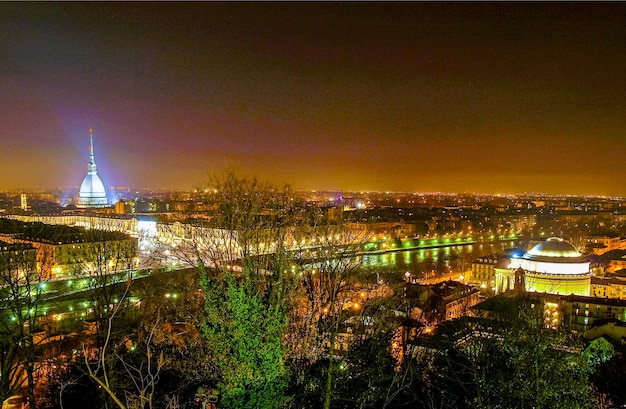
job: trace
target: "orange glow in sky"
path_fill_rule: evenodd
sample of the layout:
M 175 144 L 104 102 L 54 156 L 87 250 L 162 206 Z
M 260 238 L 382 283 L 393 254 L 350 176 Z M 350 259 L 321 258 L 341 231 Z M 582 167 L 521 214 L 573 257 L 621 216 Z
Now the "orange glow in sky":
M 190 189 L 227 167 L 304 189 L 510 193 L 535 192 L 626 196 L 626 74 L 626 3 L 245 3 L 0 3 L 2 91 L 0 95 L 0 189 L 19 187 L 70 187 L 80 184 L 88 157 L 89 128 L 93 128 L 97 169 L 107 185 Z

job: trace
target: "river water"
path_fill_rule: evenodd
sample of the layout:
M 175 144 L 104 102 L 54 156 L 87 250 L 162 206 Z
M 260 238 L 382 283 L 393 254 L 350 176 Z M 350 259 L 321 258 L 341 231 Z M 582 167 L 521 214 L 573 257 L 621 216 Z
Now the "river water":
M 464 272 L 471 269 L 471 263 L 479 257 L 494 253 L 500 253 L 520 245 L 519 241 L 512 240 L 499 242 L 479 242 L 472 244 L 446 247 L 389 252 L 380 254 L 370 254 L 362 256 L 363 267 L 367 270 L 386 274 L 403 275 L 407 272 L 416 277 L 422 277 L 432 273 Z

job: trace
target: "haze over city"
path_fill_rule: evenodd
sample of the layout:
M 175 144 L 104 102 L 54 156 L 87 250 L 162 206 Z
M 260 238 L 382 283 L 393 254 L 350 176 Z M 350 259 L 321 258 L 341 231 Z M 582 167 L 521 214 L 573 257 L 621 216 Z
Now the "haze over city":
M 89 129 L 93 128 L 98 171 L 106 185 L 187 189 L 206 182 L 207 175 L 231 167 L 278 183 L 288 182 L 301 189 L 507 193 L 535 192 L 624 196 L 626 189 L 626 98 L 626 4 L 620 3 L 162 3 L 24 3 L 0 3 L 0 107 L 0 189 L 27 187 L 74 187 L 81 183 L 88 157 Z

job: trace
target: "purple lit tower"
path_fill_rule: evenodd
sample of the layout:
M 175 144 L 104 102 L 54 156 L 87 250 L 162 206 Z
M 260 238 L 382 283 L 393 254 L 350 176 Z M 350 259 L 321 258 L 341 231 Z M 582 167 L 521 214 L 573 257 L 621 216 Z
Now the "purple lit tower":
M 79 193 L 79 197 L 77 206 L 81 208 L 104 207 L 108 206 L 106 190 L 102 181 L 98 175 L 94 157 L 93 140 L 93 129 L 89 130 L 90 135 L 89 162 L 87 168 L 87 173 L 81 185 Z

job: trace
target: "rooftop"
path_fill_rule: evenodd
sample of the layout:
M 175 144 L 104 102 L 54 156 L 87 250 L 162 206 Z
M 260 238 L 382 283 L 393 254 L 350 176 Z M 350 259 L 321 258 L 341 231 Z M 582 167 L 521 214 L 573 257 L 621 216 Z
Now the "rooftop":
M 17 239 L 34 242 L 56 244 L 66 244 L 94 242 L 116 240 L 125 240 L 131 237 L 127 235 L 119 232 L 109 232 L 97 230 L 90 230 L 80 227 L 72 227 L 61 225 L 51 225 L 38 222 L 24 222 L 2 218 L 0 218 L 0 233 L 12 236 Z

